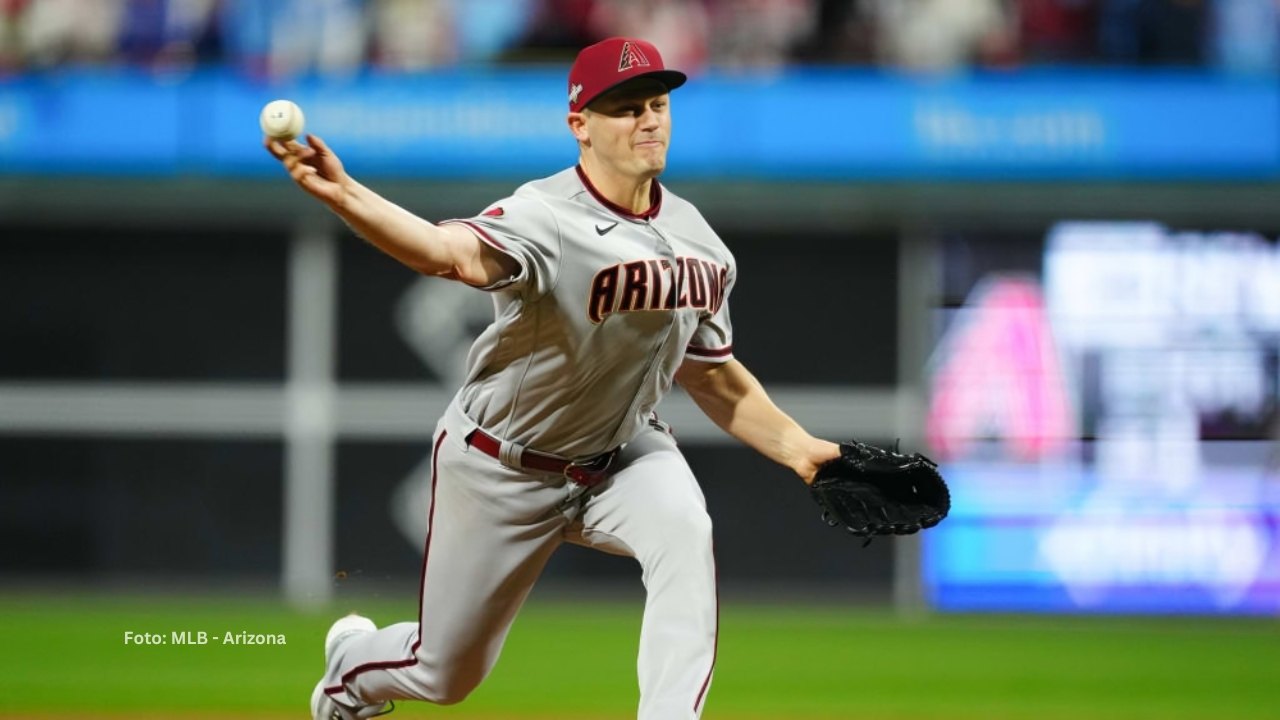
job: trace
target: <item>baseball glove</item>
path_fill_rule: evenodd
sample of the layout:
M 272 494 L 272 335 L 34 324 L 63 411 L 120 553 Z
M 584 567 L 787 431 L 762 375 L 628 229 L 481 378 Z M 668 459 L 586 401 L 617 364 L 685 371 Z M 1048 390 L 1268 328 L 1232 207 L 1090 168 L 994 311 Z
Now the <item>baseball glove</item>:
M 877 535 L 908 535 L 935 526 L 945 518 L 950 508 L 950 494 L 933 461 L 918 453 L 908 456 L 898 452 L 852 440 L 840 444 L 841 456 L 824 464 L 818 471 L 810 487 L 813 498 L 822 507 L 822 517 L 829 525 L 842 527 L 855 536 L 867 538 L 864 547 Z

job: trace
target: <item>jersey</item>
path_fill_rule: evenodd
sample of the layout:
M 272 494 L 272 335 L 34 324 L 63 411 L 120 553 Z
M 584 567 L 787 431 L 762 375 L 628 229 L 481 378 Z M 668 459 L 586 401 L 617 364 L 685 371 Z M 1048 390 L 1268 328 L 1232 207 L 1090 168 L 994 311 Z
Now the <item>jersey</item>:
M 652 181 L 650 210 L 638 216 L 610 202 L 595 189 L 579 166 L 526 184 L 473 218 L 444 221 L 466 225 L 484 242 L 515 259 L 519 269 L 513 276 L 484 289 L 493 293 L 496 320 L 477 337 L 468 356 L 466 380 L 457 397 L 462 409 L 485 433 L 531 449 L 570 458 L 585 458 L 615 449 L 633 438 L 652 418 L 655 407 L 671 387 L 675 373 L 686 357 L 713 363 L 732 359 L 732 331 L 727 300 L 737 275 L 733 255 L 693 205 Z

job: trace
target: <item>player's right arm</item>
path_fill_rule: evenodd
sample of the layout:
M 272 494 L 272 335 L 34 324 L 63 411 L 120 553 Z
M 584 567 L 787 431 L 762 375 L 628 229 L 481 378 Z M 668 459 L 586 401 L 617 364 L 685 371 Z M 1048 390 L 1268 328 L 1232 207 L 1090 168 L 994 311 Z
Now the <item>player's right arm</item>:
M 345 172 L 340 160 L 319 137 L 307 134 L 307 144 L 267 139 L 264 143 L 269 152 L 281 162 L 297 185 L 331 209 L 357 234 L 403 264 L 420 273 L 455 279 L 476 287 L 487 287 L 513 276 L 520 270 L 515 259 L 483 242 L 470 230 L 460 225 L 435 225 L 415 215 L 360 184 Z

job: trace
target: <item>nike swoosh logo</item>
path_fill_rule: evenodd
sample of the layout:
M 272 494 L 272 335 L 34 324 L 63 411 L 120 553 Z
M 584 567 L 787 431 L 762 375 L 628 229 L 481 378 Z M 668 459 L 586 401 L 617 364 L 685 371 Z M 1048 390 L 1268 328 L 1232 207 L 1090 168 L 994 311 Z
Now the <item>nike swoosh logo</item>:
M 604 227 L 598 225 L 594 227 L 598 235 L 603 236 L 608 233 L 618 225 L 618 222 L 614 221 L 616 222 Z

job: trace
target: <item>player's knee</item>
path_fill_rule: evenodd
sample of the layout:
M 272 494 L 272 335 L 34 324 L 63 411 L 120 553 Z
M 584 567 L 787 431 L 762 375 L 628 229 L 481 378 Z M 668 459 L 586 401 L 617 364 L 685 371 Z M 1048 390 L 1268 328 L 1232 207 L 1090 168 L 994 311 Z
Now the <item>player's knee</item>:
M 406 670 L 406 682 L 412 689 L 412 697 L 438 705 L 454 705 L 462 702 L 481 684 L 485 675 L 476 665 L 474 658 L 463 657 L 435 658 L 426 659 L 419 655 L 419 662 Z
M 440 705 L 453 705 L 463 702 L 483 681 L 485 674 L 469 666 L 467 662 L 461 661 L 448 665 L 434 676 L 434 680 L 431 684 L 432 693 L 429 699 L 432 703 Z
M 424 699 L 436 705 L 454 705 L 462 702 L 475 690 L 479 683 L 455 677 L 441 677 L 434 683 Z
M 441 705 L 454 705 L 463 702 L 471 693 L 476 688 L 472 686 L 470 687 L 451 687 L 443 688 L 441 692 L 433 699 L 434 704 Z

